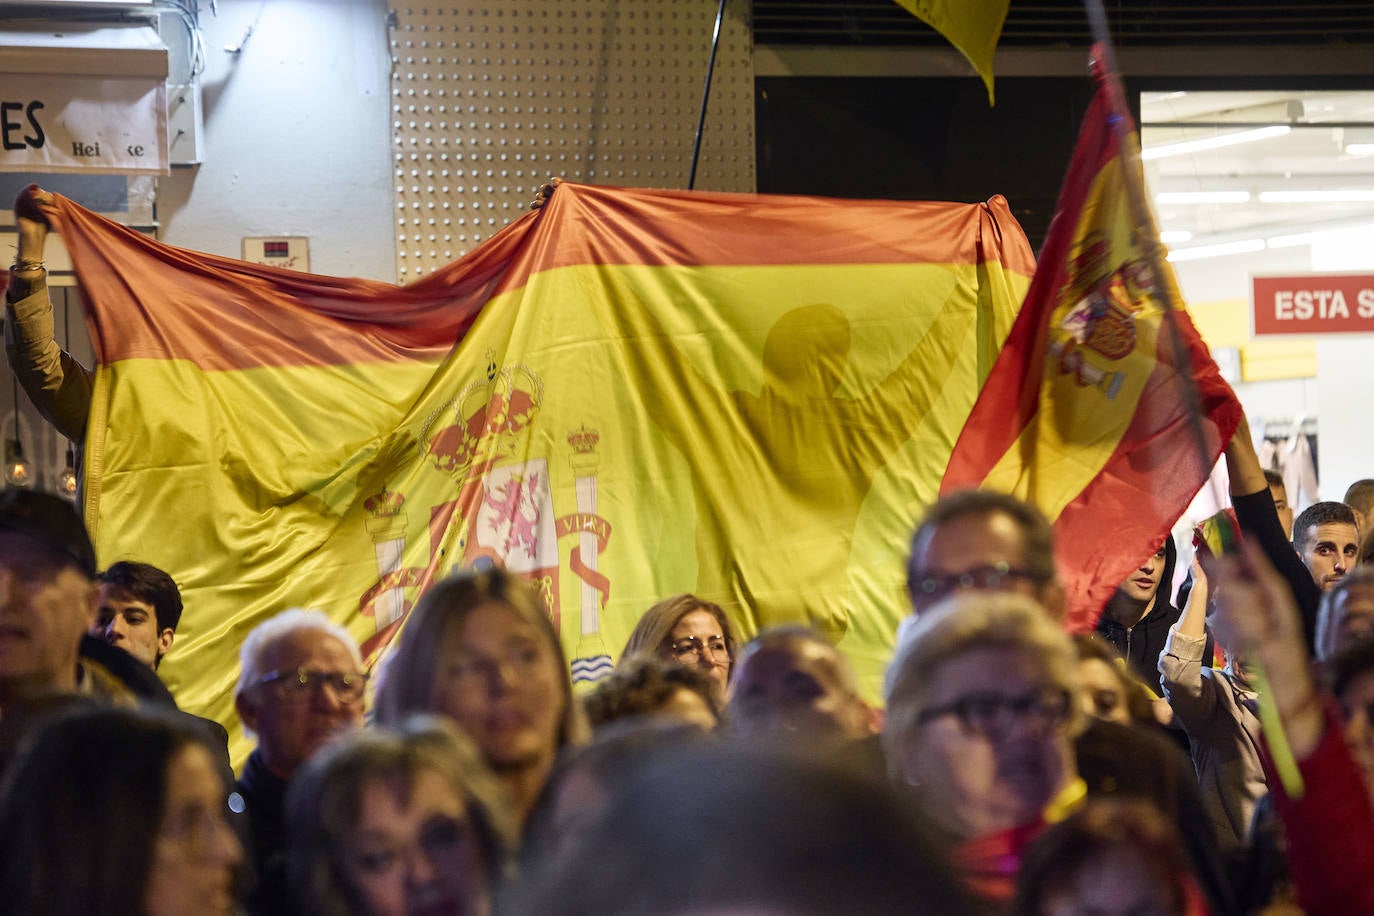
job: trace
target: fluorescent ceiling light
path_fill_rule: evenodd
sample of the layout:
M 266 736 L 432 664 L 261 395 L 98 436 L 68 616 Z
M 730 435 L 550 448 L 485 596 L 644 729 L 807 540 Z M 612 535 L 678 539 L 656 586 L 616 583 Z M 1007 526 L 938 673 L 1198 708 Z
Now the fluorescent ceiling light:
M 1303 233 L 1271 237 L 1266 240 L 1266 248 L 1273 249 L 1299 247 L 1311 244 L 1316 236 L 1316 233 Z
M 1166 244 L 1174 244 L 1186 242 L 1191 240 L 1193 236 L 1192 232 L 1184 230 L 1166 230 L 1160 232 L 1160 241 Z
M 1368 223 L 1347 225 L 1294 234 L 1271 237 L 1266 240 L 1267 248 L 1277 248 L 1298 247 L 1312 244 L 1318 241 L 1349 234 L 1358 234 L 1367 233 L 1374 229 L 1374 224 Z
M 1176 262 L 1256 252 L 1264 250 L 1266 246 L 1264 239 L 1250 239 L 1240 241 L 1175 250 L 1168 255 L 1167 260 L 1171 262 Z
M 1369 202 L 1374 201 L 1374 189 L 1331 189 L 1325 190 L 1261 191 L 1258 196 L 1259 203 L 1330 203 Z
M 1237 145 L 1285 135 L 1292 131 L 1288 125 L 1272 125 L 1265 127 L 1241 131 L 1193 140 L 1151 147 L 1142 151 L 1141 158 L 1146 161 Z
M 1156 195 L 1156 202 L 1162 206 L 1166 205 L 1224 203 L 1248 203 L 1252 197 L 1249 191 L 1186 191 L 1184 192 L 1161 192 Z

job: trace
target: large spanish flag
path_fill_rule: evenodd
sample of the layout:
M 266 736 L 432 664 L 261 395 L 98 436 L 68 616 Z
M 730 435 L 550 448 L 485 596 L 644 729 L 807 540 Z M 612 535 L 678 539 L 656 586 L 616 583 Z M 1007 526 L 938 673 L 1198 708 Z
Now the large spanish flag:
M 1135 131 L 1109 80 L 1099 73 L 1099 88 L 1087 112 L 1027 300 L 961 435 L 942 482 L 942 493 L 978 486 L 1014 493 L 1040 507 L 1055 524 L 1057 561 L 1070 593 L 1069 628 L 1090 631 L 1114 590 L 1143 559 L 1154 552 L 1204 482 L 1239 421 L 1242 410 L 1185 311 L 1165 304 L 1183 302 L 1174 277 L 1163 258 L 1152 260 L 1146 240 L 1159 244 L 1145 198 Z M 1136 155 L 1123 155 L 1123 141 Z M 1126 130 L 1113 130 L 1117 118 Z
M 250 627 L 288 606 L 320 606 L 350 628 L 375 659 L 424 587 L 457 566 L 492 559 L 535 580 L 582 678 L 605 671 L 644 609 L 668 594 L 691 590 L 726 606 L 745 636 L 766 624 L 807 620 L 829 633 L 877 685 L 904 602 L 902 564 L 912 521 L 936 494 L 946 460 L 1030 283 L 1032 253 L 1002 198 L 979 204 L 872 202 L 614 189 L 562 183 L 543 209 L 525 216 L 462 259 L 410 286 L 307 275 L 171 248 L 119 227 L 59 197 L 52 210 L 86 294 L 100 364 L 87 435 L 85 512 L 103 564 L 134 557 L 168 569 L 185 590 L 187 614 L 163 670 L 185 706 L 230 724 L 237 648 Z

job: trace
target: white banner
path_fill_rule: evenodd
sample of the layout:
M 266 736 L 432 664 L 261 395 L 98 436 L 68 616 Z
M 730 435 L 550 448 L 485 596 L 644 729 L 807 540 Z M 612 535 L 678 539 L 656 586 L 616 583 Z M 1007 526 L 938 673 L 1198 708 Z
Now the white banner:
M 130 174 L 167 174 L 169 170 L 165 81 L 148 77 L 91 76 L 60 76 L 48 74 L 0 74 L 0 172 L 96 172 Z

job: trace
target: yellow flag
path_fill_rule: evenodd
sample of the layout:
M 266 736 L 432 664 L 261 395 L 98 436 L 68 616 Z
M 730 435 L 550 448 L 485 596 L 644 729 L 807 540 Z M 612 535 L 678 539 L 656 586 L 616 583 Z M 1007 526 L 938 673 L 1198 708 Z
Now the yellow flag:
M 990 105 L 994 100 L 993 58 L 1008 11 L 1010 0 L 894 0 L 901 6 L 936 30 L 964 55 L 983 79 L 988 90 Z

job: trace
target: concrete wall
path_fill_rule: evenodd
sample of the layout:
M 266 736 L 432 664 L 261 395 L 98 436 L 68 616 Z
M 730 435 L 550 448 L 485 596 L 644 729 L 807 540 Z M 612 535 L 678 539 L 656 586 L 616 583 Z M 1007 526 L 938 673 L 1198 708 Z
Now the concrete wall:
M 310 238 L 310 269 L 314 273 L 396 280 L 389 126 L 389 73 L 385 0 L 219 0 L 217 16 L 201 10 L 207 64 L 203 73 L 204 162 L 198 166 L 179 168 L 157 182 L 156 209 L 163 240 L 176 245 L 239 258 L 243 235 L 302 235 Z

